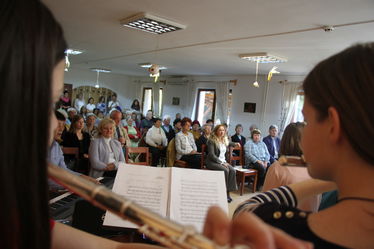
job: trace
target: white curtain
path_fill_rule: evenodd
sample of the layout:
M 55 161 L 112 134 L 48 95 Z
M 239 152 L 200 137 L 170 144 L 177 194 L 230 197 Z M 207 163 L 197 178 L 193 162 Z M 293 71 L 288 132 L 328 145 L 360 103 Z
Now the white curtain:
M 228 111 L 228 102 L 229 86 L 229 82 L 218 82 L 216 86 L 216 105 L 215 116 L 215 120 L 219 119 L 221 123 L 227 123 Z
M 187 105 L 185 108 L 185 114 L 190 115 L 190 117 L 193 121 L 195 119 L 196 103 L 197 95 L 198 83 L 194 82 L 187 82 L 189 90 L 187 94 Z
M 296 110 L 296 100 L 299 88 L 300 88 L 301 84 L 302 83 L 284 83 L 283 88 L 283 92 L 281 108 L 281 109 L 280 132 L 282 135 L 285 128 L 292 120 L 291 120 Z

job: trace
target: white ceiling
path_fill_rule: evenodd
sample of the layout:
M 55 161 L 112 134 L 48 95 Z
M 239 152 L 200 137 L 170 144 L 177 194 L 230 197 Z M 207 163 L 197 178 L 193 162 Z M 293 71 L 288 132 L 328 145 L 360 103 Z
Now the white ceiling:
M 43 0 L 63 26 L 70 47 L 85 50 L 83 54 L 69 57 L 73 67 L 85 70 L 94 67 L 110 68 L 114 73 L 130 75 L 147 76 L 146 70 L 139 67 L 137 63 L 152 62 L 168 67 L 161 73 L 165 75 L 246 75 L 255 73 L 255 64 L 238 58 L 239 54 L 255 52 L 266 52 L 288 58 L 288 63 L 276 64 L 283 75 L 304 75 L 319 61 L 357 42 L 374 41 L 374 0 L 191 0 L 185 1 L 177 0 Z M 124 27 L 119 24 L 120 20 L 139 12 L 145 12 L 172 20 L 187 26 L 185 30 L 159 35 L 152 34 Z M 343 25 L 330 32 L 324 32 L 321 27 L 325 25 Z M 266 73 L 274 65 L 260 64 L 260 73 Z M 353 25 L 344 24 L 360 23 Z

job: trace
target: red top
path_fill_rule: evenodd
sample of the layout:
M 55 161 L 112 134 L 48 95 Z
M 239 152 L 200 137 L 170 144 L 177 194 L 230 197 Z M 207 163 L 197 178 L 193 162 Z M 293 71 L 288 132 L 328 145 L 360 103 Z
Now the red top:
M 134 127 L 137 132 L 137 135 L 136 136 L 140 139 L 141 138 L 141 134 L 138 128 L 136 127 Z M 131 139 L 135 139 L 135 136 L 130 134 L 128 134 L 128 137 Z M 127 133 L 128 131 L 128 127 L 126 126 L 123 127 L 126 129 Z
M 50 230 L 52 231 L 55 225 L 55 221 L 51 219 L 50 220 Z

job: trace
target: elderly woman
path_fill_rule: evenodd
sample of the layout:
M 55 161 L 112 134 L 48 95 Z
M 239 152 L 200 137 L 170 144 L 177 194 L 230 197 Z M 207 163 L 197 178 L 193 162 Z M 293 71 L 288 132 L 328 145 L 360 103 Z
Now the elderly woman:
M 202 128 L 202 131 L 203 133 L 196 142 L 197 150 L 198 152 L 202 152 L 202 145 L 206 145 L 207 142 L 211 134 L 212 130 L 212 126 L 207 124 L 204 124 Z
M 98 129 L 95 124 L 96 124 L 96 115 L 92 113 L 89 113 L 87 116 L 86 120 L 86 124 L 83 130 L 83 131 L 88 133 L 90 136 L 91 140 L 95 140 L 94 139 L 98 134 Z
M 138 147 L 138 144 L 141 137 L 141 133 L 140 132 L 137 128 L 137 127 L 133 125 L 134 123 L 134 121 L 130 115 L 128 118 L 127 116 L 127 125 L 124 126 L 128 134 L 129 140 L 130 138 L 130 144 L 127 146 L 132 147 Z
M 175 141 L 176 153 L 177 151 L 176 158 L 177 160 L 181 160 L 187 162 L 189 167 L 192 168 L 200 168 L 201 166 L 201 155 L 197 150 L 197 149 L 194 138 L 191 132 L 189 132 L 190 130 L 192 121 L 188 118 L 183 118 L 181 122 L 182 130 L 178 133 L 176 134 Z
M 198 120 L 194 120 L 192 123 L 192 129 L 191 131 L 196 142 L 198 140 L 201 135 L 201 131 L 200 127 L 201 128 L 200 124 Z
M 152 166 L 157 166 L 161 155 L 165 154 L 165 150 L 167 146 L 167 138 L 162 128 L 161 127 L 161 119 L 157 118 L 156 117 L 154 124 L 147 132 L 145 139 L 148 146 L 152 155 Z
M 227 198 L 228 202 L 232 202 L 229 192 L 237 190 L 236 179 L 236 174 L 235 170 L 226 160 L 226 152 L 228 146 L 232 146 L 241 145 L 238 143 L 233 143 L 228 141 L 226 134 L 226 130 L 224 125 L 217 125 L 214 129 L 207 143 L 208 149 L 208 154 L 206 160 L 206 167 L 211 170 L 219 170 L 224 171 L 226 184 L 227 194 Z
M 96 178 L 102 176 L 110 176 L 114 177 L 118 168 L 120 162 L 125 162 L 124 156 L 120 142 L 113 138 L 114 129 L 115 125 L 114 121 L 108 118 L 104 118 L 100 123 L 98 128 L 99 130 L 99 137 L 92 141 L 89 151 L 90 157 L 91 168 L 89 176 Z
M 247 168 L 252 168 L 257 170 L 258 172 L 259 181 L 257 185 L 257 190 L 263 185 L 265 177 L 266 172 L 269 165 L 270 155 L 267 148 L 266 144 L 261 140 L 261 131 L 257 129 L 253 129 L 251 133 L 251 139 L 246 143 L 244 147 L 245 151 L 245 163 Z

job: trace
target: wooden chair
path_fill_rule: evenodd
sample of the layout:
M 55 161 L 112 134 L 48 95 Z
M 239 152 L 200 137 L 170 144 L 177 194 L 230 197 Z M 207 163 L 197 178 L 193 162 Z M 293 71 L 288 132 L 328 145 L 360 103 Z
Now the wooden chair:
M 147 147 L 126 147 L 125 159 L 127 164 L 145 165 L 148 166 L 150 165 L 150 157 L 149 148 Z M 145 161 L 139 162 L 130 162 L 129 159 L 129 154 L 131 153 L 143 154 L 146 156 L 142 157 L 146 160 Z M 139 158 L 141 158 L 140 155 Z
M 77 172 L 87 175 L 89 174 L 90 170 L 90 162 L 87 158 L 87 165 L 85 165 L 86 167 L 81 168 L 77 168 L 77 165 L 79 165 L 79 159 L 80 161 L 79 154 L 79 148 L 77 147 L 62 147 L 62 150 L 64 157 L 67 156 L 74 156 L 74 167 L 70 166 L 70 169 L 72 169 Z
M 233 166 L 235 166 L 237 161 L 239 161 L 239 165 L 243 166 L 244 164 L 244 158 L 243 147 L 241 146 L 237 146 L 233 147 L 230 147 L 229 152 L 229 163 Z M 239 155 L 234 155 L 234 152 L 237 151 L 239 152 Z
M 176 155 L 175 142 L 175 138 L 173 138 L 169 143 L 167 149 L 167 166 L 170 167 L 177 166 L 175 167 L 187 168 L 188 166 L 187 162 L 180 160 L 176 160 Z
M 62 151 L 64 155 L 74 155 L 75 159 L 79 159 L 79 148 L 77 147 L 62 147 Z
M 258 177 L 258 173 L 257 170 L 253 169 L 245 169 L 236 167 L 236 173 L 237 183 L 239 187 L 240 195 L 243 195 L 244 187 L 246 178 L 249 177 L 253 177 L 253 189 L 252 187 L 253 194 L 256 190 Z M 241 146 L 237 146 L 235 147 L 230 147 L 229 154 L 229 163 L 233 166 L 235 166 L 237 161 L 239 161 L 239 165 L 242 166 L 245 164 L 243 147 Z M 234 150 L 239 152 L 238 154 L 240 155 L 235 155 L 233 154 Z
M 203 143 L 201 149 L 202 149 L 201 153 L 202 151 L 201 158 L 201 169 L 208 169 L 206 168 L 205 159 L 205 153 L 207 150 L 207 146 L 204 144 Z

